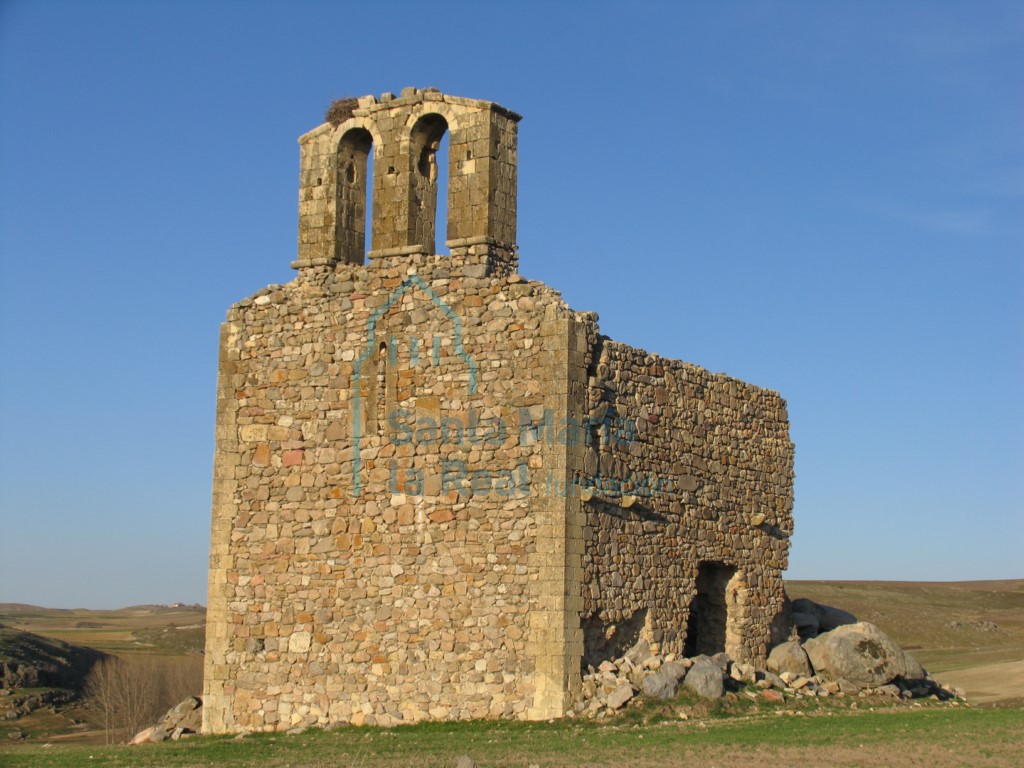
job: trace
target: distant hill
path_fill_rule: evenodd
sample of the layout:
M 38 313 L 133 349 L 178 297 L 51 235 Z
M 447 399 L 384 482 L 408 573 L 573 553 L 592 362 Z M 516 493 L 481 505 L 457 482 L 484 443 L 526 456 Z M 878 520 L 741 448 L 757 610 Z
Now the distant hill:
M 89 671 L 95 663 L 106 656 L 95 649 L 76 646 L 58 639 L 46 637 L 0 624 L 0 688 L 10 689 L 25 688 L 63 688 L 75 691 L 80 690 Z
M 178 603 L 171 605 L 138 605 L 115 610 L 55 609 L 19 603 L 0 603 L 0 623 L 46 637 L 58 639 L 75 646 L 95 648 L 108 653 L 198 654 L 202 652 L 205 632 L 205 609 L 202 605 Z
M 160 613 L 186 610 L 205 611 L 205 607 L 199 603 L 189 604 L 181 602 L 177 602 L 172 604 L 145 604 L 128 606 L 119 610 L 124 612 L 131 611 L 140 611 L 154 613 Z
M 906 650 L 910 651 L 938 680 L 965 688 L 972 703 L 1024 702 L 1024 579 L 1009 580 L 945 582 L 847 581 L 786 581 L 786 589 L 792 599 L 803 597 L 850 611 L 860 620 L 874 623 Z
M 178 602 L 171 604 L 147 604 L 133 605 L 117 609 L 56 608 L 48 608 L 32 604 L 16 603 L 0 603 L 0 615 L 35 614 L 54 616 L 62 614 L 97 613 L 118 613 L 131 611 L 136 612 L 155 612 L 189 610 L 205 611 L 203 604 Z
M 1024 580 L 1001 580 L 995 581 L 931 582 L 861 581 L 786 581 L 787 592 L 792 599 L 803 597 L 852 612 L 858 619 L 875 624 L 906 649 L 911 651 L 930 671 L 935 672 L 1024 659 Z

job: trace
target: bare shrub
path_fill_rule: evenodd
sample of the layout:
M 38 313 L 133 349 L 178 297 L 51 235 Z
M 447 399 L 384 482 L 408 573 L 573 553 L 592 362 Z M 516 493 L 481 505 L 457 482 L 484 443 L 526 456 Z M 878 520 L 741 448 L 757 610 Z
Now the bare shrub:
M 110 744 L 119 719 L 120 703 L 118 674 L 121 661 L 115 657 L 109 657 L 94 665 L 87 676 L 84 689 L 84 693 L 88 700 L 90 709 L 94 712 L 105 733 L 105 743 Z
M 190 655 L 179 657 L 171 657 L 164 660 L 162 668 L 162 683 L 161 700 L 164 711 L 191 696 L 199 697 L 202 691 L 203 681 L 203 661 L 201 656 Z
M 199 695 L 202 683 L 202 663 L 199 657 L 184 657 L 128 659 L 117 657 L 110 657 L 95 665 L 87 677 L 85 691 L 90 707 L 105 731 L 107 744 L 128 739 L 140 731 L 156 723 L 170 708 L 190 696 Z

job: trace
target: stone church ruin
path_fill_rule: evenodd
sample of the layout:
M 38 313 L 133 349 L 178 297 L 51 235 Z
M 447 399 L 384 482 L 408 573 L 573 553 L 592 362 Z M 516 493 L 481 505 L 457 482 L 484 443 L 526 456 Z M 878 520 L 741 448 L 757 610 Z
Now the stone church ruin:
M 640 639 L 662 654 L 727 653 L 738 662 L 764 664 L 785 599 L 782 582 L 792 530 L 793 455 L 785 403 L 778 393 L 602 337 L 595 314 L 573 311 L 554 289 L 520 274 L 516 238 L 518 115 L 494 103 L 412 89 L 338 104 L 327 121 L 301 137 L 297 275 L 289 284 L 271 286 L 232 306 L 221 328 L 203 716 L 204 732 L 221 733 L 344 723 L 391 724 L 429 719 L 561 717 L 573 708 L 587 667 L 620 655 Z M 435 254 L 439 148 L 448 136 L 446 256 Z

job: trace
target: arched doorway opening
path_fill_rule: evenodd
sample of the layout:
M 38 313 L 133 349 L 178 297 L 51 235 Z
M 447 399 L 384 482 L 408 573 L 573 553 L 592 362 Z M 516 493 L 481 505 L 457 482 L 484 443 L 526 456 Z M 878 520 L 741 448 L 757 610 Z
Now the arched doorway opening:
M 736 575 L 736 568 L 719 562 L 705 561 L 699 564 L 696 586 L 696 594 L 691 603 L 689 612 L 684 652 L 687 657 L 703 654 L 710 656 L 726 650 L 726 639 L 729 620 L 730 599 L 728 593 L 729 584 Z

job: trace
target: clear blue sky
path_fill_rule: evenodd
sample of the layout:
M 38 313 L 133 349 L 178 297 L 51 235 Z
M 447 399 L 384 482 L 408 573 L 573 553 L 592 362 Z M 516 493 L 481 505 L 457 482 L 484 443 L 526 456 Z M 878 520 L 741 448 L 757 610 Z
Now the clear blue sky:
M 296 249 L 298 136 L 318 124 L 330 99 L 419 86 L 498 102 L 521 113 L 519 235 L 522 273 L 561 289 L 573 308 L 600 312 L 602 331 L 614 338 L 778 390 L 788 399 L 797 452 L 796 519 L 790 578 L 966 579 L 1024 577 L 1024 6 L 1017 2 L 449 3 L 0 2 L 0 250 L 4 280 L 0 308 L 0 599 L 62 607 L 205 600 L 218 327 L 229 305 L 270 283 L 288 282 Z

